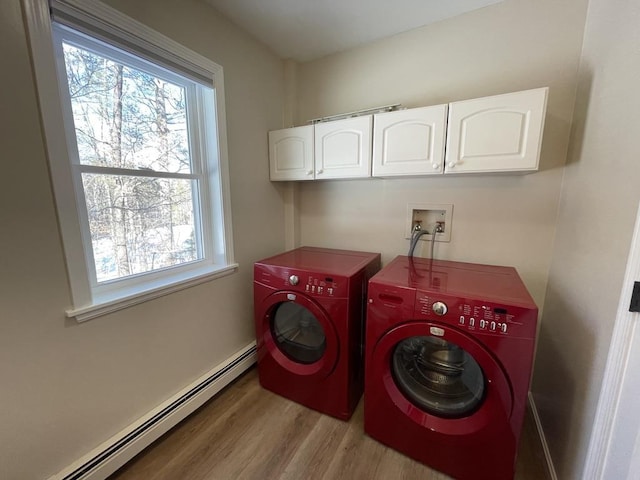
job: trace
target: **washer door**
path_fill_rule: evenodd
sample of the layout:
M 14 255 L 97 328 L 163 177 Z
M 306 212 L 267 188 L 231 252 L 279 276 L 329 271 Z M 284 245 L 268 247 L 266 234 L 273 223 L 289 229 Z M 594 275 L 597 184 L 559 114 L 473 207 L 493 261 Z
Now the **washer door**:
M 490 422 L 510 417 L 513 404 L 512 388 L 504 371 L 491 353 L 475 338 L 448 325 L 428 322 L 410 322 L 393 328 L 380 338 L 370 357 L 371 379 L 375 389 L 382 389 L 396 407 L 415 422 L 431 430 L 448 434 L 466 434 L 485 428 Z
M 326 376 L 332 372 L 338 359 L 338 340 L 332 323 L 327 313 L 311 298 L 296 292 L 282 291 L 271 295 L 263 302 L 267 303 L 263 320 L 263 339 L 269 353 L 282 367 L 298 375 L 313 375 Z
M 435 336 L 411 336 L 396 344 L 391 359 L 391 372 L 398 388 L 411 402 L 430 414 L 447 418 L 458 418 L 468 416 L 476 410 L 484 399 L 486 379 L 481 367 L 468 352 L 456 344 Z

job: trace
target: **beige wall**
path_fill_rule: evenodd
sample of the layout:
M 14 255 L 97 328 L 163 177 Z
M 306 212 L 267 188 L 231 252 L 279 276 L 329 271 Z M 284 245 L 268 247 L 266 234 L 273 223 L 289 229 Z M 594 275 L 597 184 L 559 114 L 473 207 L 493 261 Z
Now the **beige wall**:
M 533 392 L 560 479 L 579 479 L 584 463 L 617 308 L 640 195 L 638 154 L 640 142 L 637 132 L 640 125 L 640 57 L 638 29 L 640 22 L 640 5 L 636 2 L 613 2 L 606 0 L 591 0 L 586 27 L 572 137 L 561 198 L 556 243 L 549 280 L 542 331 L 538 348 L 537 372 L 534 378 Z
M 224 66 L 235 250 L 240 269 L 238 273 L 81 324 L 64 317 L 63 311 L 70 306 L 70 294 L 56 218 L 19 0 L 0 1 L 0 44 L 3 52 L 0 97 L 0 142 L 3 162 L 0 186 L 0 478 L 7 480 L 42 479 L 59 471 L 252 341 L 252 262 L 284 249 L 284 224 L 280 186 L 268 182 L 266 131 L 282 126 L 283 82 L 282 61 L 203 4 L 190 0 L 110 1 L 119 9 Z
M 384 262 L 408 251 L 408 242 L 405 237 L 407 203 L 453 203 L 452 242 L 436 244 L 436 257 L 464 261 L 512 265 L 518 268 L 540 308 L 543 304 L 553 243 L 562 172 L 566 155 L 587 0 L 533 2 L 526 0 L 507 0 L 501 3 L 432 25 L 299 66 L 299 94 L 298 124 L 316 117 L 393 103 L 413 107 L 546 86 L 550 89 L 540 171 L 531 175 L 513 176 L 479 175 L 459 177 L 373 179 L 346 181 L 306 182 L 300 185 L 299 204 L 301 244 L 355 248 L 382 252 Z M 429 255 L 426 244 L 419 255 Z
M 615 308 L 592 307 L 603 276 L 590 264 L 592 255 L 598 257 L 600 272 L 614 272 L 619 283 L 636 201 L 622 202 L 623 194 L 635 182 L 628 182 L 601 206 L 595 201 L 610 194 L 603 179 L 622 175 L 623 159 L 604 150 L 593 154 L 593 165 L 582 179 L 580 164 L 571 164 L 562 212 L 560 231 L 548 301 L 544 300 L 552 261 L 560 194 L 574 106 L 587 5 L 586 0 L 548 1 L 507 0 L 502 3 L 443 22 L 299 66 L 298 124 L 315 117 L 397 102 L 412 107 L 544 86 L 550 87 L 540 172 L 521 176 L 497 176 L 485 175 L 443 178 L 301 182 L 298 201 L 301 243 L 381 251 L 385 262 L 408 249 L 404 234 L 407 203 L 453 203 L 452 242 L 436 246 L 436 257 L 483 263 L 515 265 L 540 307 L 545 308 L 534 376 L 534 394 L 538 400 L 551 453 L 562 479 L 569 479 L 582 468 L 598 387 L 592 384 L 593 354 L 599 357 L 596 371 L 600 374 L 611 324 L 596 325 L 597 311 L 613 313 Z M 602 66 L 589 65 L 580 76 L 584 85 L 578 99 L 583 105 L 589 93 L 591 70 Z M 605 232 L 603 225 L 620 227 L 624 245 Z M 614 247 L 622 257 L 609 266 L 603 252 Z M 588 309 L 593 326 L 580 325 L 577 315 Z M 614 282 L 606 287 L 615 306 L 618 285 Z M 626 205 L 622 213 L 612 207 L 612 199 Z M 574 234 L 594 229 L 597 233 L 574 238 Z M 602 328 L 606 334 L 602 341 L 595 338 Z M 605 224 L 591 223 L 604 216 Z M 579 268 L 571 268 L 574 261 L 581 262 Z M 427 246 L 418 254 L 429 255 Z M 581 289 L 583 275 L 588 283 Z
M 550 93 L 540 172 L 522 177 L 477 177 L 314 182 L 300 184 L 299 206 L 301 243 L 383 251 L 385 261 L 406 251 L 407 243 L 402 236 L 408 202 L 453 203 L 452 243 L 437 245 L 437 257 L 514 265 L 520 271 L 540 307 L 544 306 L 532 390 L 559 479 L 579 479 L 583 470 L 640 194 L 635 179 L 640 167 L 635 157 L 640 145 L 635 131 L 640 123 L 640 76 L 637 27 L 640 17 L 639 6 L 619 5 L 603 0 L 591 0 L 587 19 L 586 1 L 542 2 L 507 0 L 501 4 L 300 66 L 298 123 L 324 115 L 398 102 L 410 107 L 547 85 Z M 568 165 L 563 168 L 569 138 Z

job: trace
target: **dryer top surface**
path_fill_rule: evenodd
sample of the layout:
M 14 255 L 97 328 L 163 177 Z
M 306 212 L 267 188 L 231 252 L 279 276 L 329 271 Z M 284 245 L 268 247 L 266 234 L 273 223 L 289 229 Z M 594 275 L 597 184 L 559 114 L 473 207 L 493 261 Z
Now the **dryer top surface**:
M 264 259 L 255 264 L 260 265 L 286 267 L 334 275 L 351 276 L 366 268 L 370 263 L 380 259 L 380 254 L 376 253 L 346 250 L 333 249 L 313 247 L 301 247 L 278 255 Z
M 371 279 L 372 283 L 408 288 L 426 292 L 439 293 L 458 296 L 464 298 L 502 303 L 506 305 L 512 304 L 530 308 L 537 308 L 532 298 L 514 267 L 487 265 L 412 257 L 398 256 L 381 270 Z

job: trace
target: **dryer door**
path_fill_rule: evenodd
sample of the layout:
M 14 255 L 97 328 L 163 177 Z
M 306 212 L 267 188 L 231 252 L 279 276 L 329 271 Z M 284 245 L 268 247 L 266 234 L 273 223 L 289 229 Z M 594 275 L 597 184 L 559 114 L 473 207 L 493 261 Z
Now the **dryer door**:
M 397 327 L 387 332 L 378 343 L 371 358 L 375 382 L 381 381 L 384 389 L 398 408 L 416 422 L 435 431 L 445 431 L 449 434 L 464 434 L 484 428 L 491 420 L 510 416 L 513 402 L 511 386 L 504 371 L 491 353 L 475 338 L 448 325 L 426 322 L 411 322 Z
M 313 375 L 326 376 L 332 372 L 338 359 L 338 339 L 329 315 L 314 301 L 310 298 L 297 292 L 281 291 L 271 295 L 265 299 L 263 325 L 263 340 L 268 352 L 282 367 L 293 373 L 300 375 Z

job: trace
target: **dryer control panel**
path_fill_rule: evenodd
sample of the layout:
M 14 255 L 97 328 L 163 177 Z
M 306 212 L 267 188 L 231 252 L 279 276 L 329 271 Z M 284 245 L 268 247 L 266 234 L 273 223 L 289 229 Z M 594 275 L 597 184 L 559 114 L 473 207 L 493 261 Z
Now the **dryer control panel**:
M 531 337 L 535 336 L 537 316 L 537 309 L 524 308 L 516 305 L 507 306 L 487 301 L 481 301 L 418 291 L 416 294 L 415 313 L 417 317 L 438 321 L 443 321 L 464 330 L 476 333 L 521 337 Z
M 288 269 L 282 271 L 278 276 L 277 288 L 285 288 L 305 293 L 315 297 L 344 298 L 347 294 L 347 279 L 341 276 L 335 275 L 327 275 L 295 269 Z
M 305 279 L 307 283 L 304 283 L 304 291 L 307 293 L 318 295 L 331 297 L 340 295 L 340 285 L 334 277 L 322 276 L 320 277 L 312 275 L 307 275 Z
M 287 289 L 295 291 L 302 292 L 315 296 L 342 298 L 348 294 L 347 280 L 344 276 L 332 275 L 332 276 L 315 273 L 311 273 L 300 269 L 265 267 L 264 266 L 254 272 L 254 281 L 269 286 L 275 289 Z

